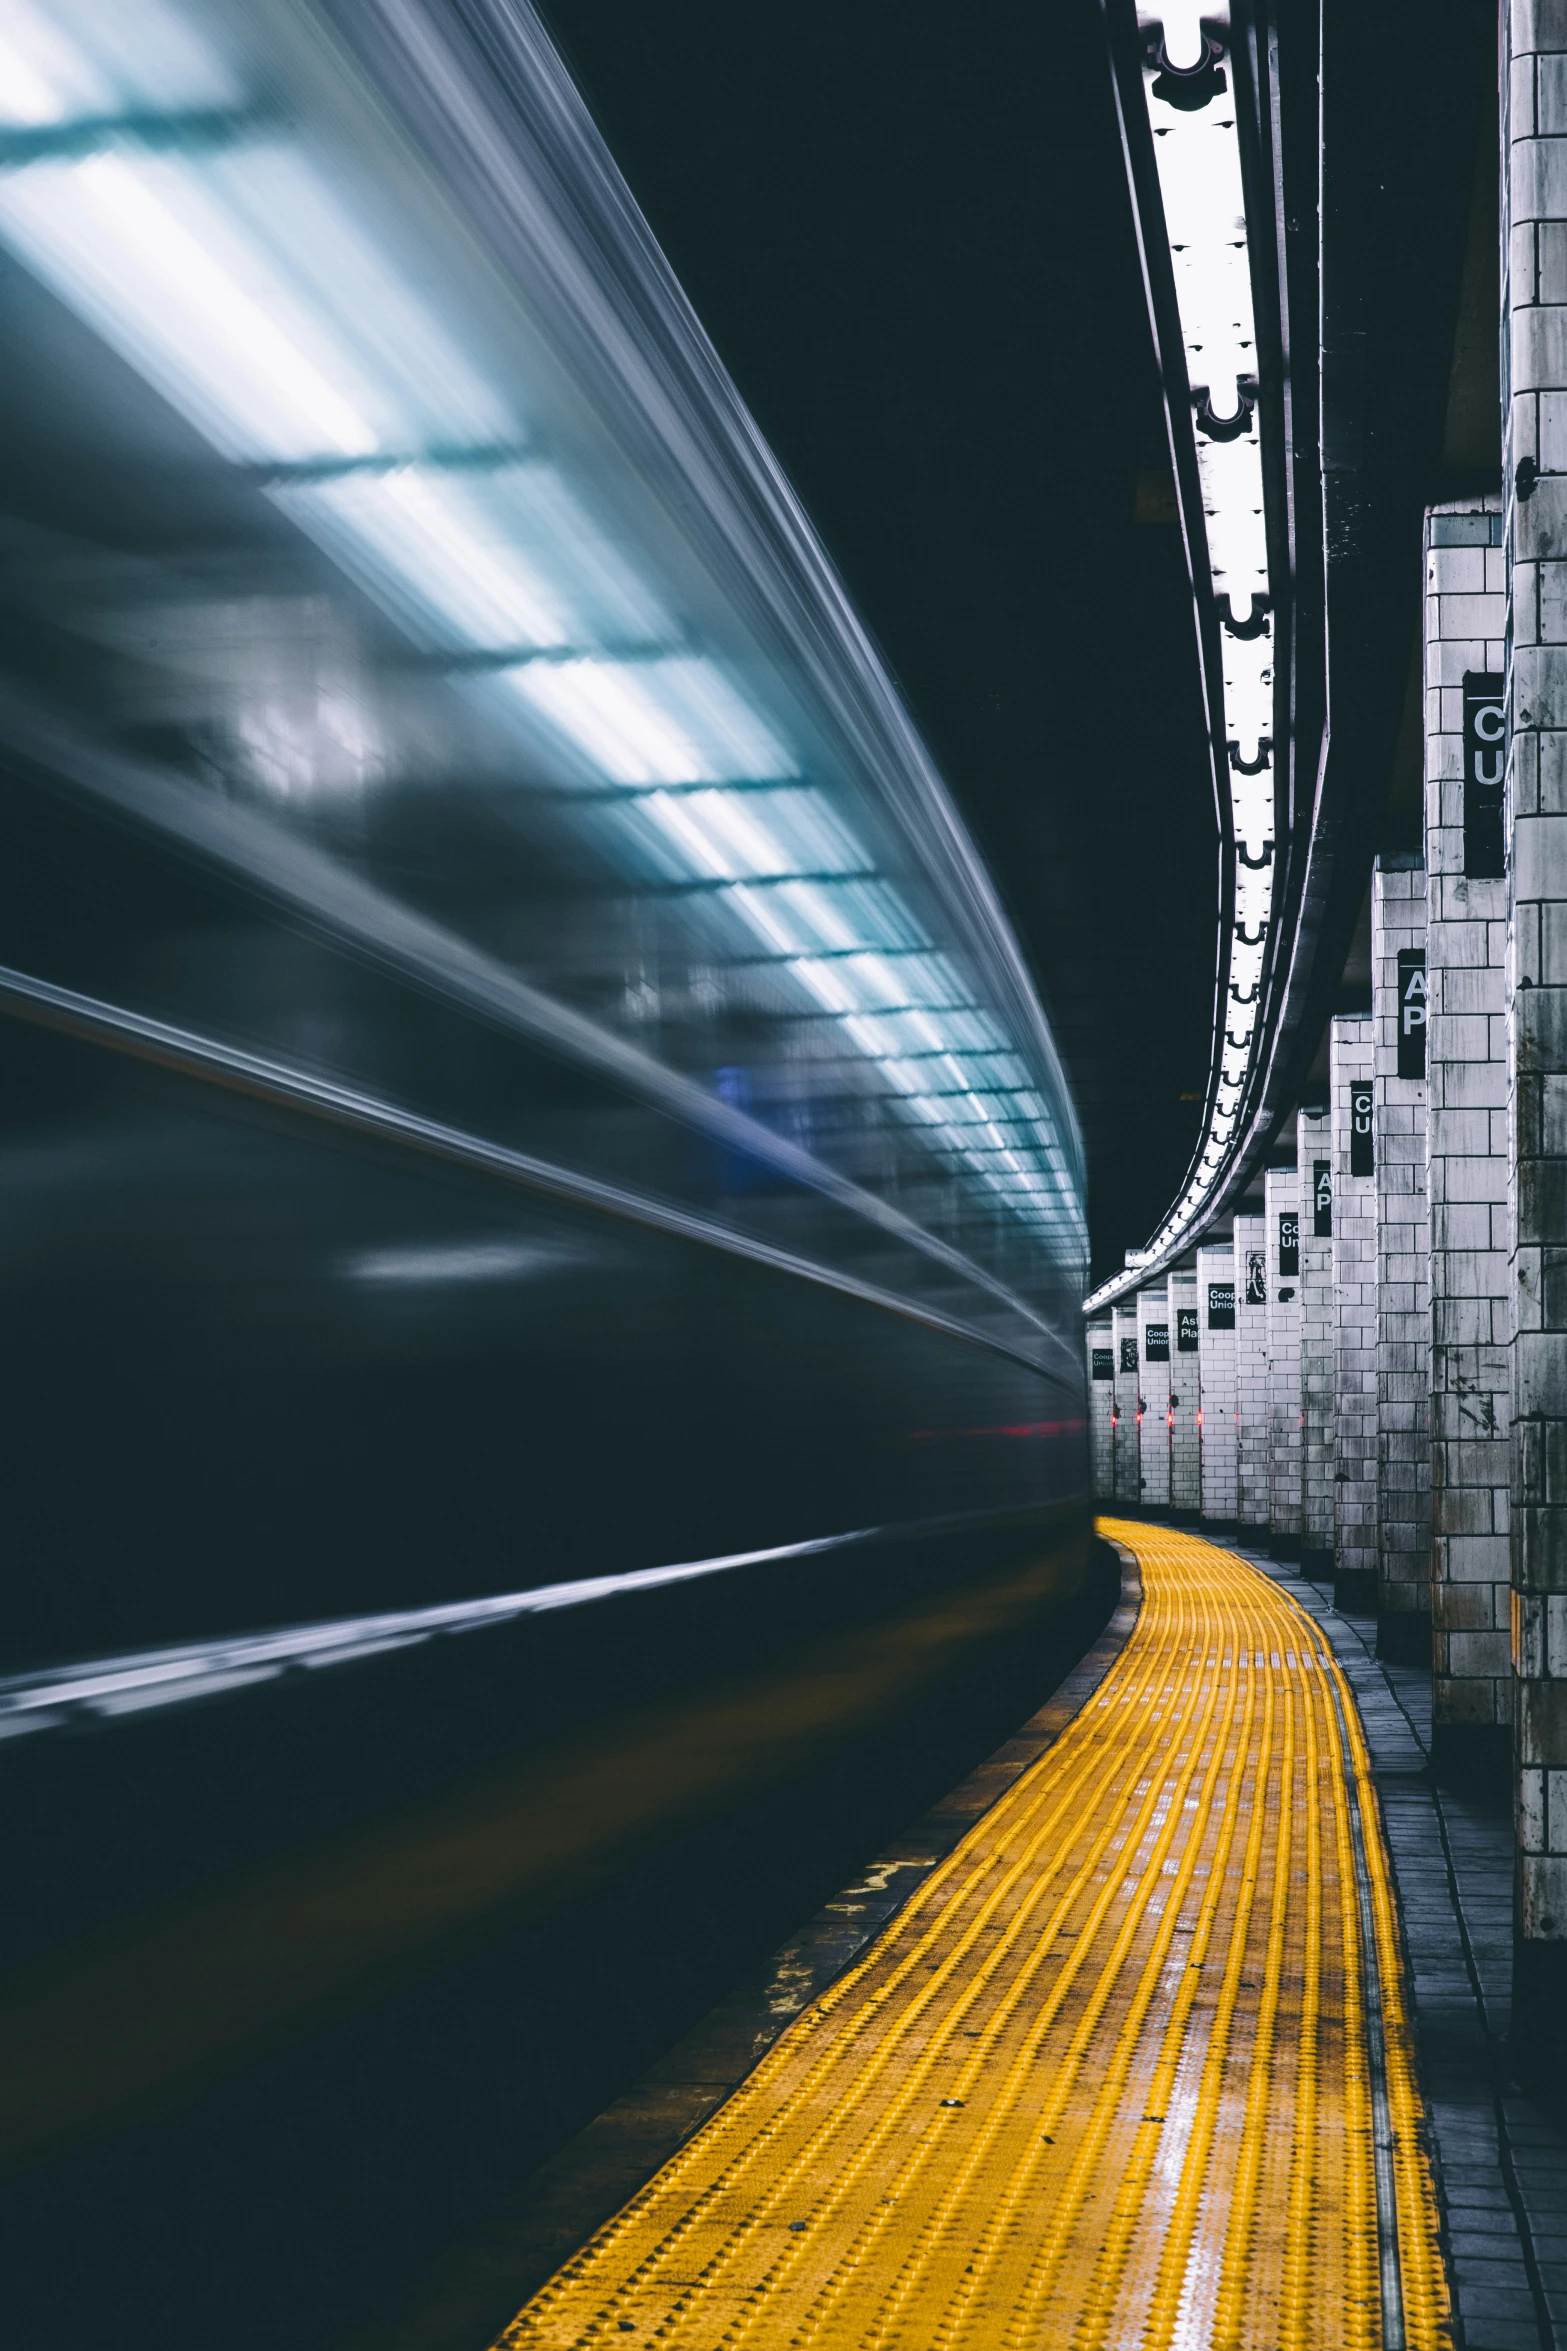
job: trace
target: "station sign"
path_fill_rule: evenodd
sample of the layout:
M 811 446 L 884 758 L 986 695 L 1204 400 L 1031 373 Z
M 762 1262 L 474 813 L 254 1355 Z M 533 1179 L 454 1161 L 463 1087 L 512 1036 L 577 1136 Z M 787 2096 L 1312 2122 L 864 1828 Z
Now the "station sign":
M 1265 1266 L 1265 1251 L 1260 1249 L 1246 1251 L 1246 1275 L 1245 1302 L 1250 1306 L 1265 1305 L 1267 1296 Z
M 1463 802 L 1464 874 L 1476 878 L 1500 878 L 1506 873 L 1503 813 L 1503 787 L 1505 756 L 1505 678 L 1495 673 L 1465 673 L 1463 679 Z
M 1300 1272 L 1300 1225 L 1298 1211 L 1292 1209 L 1279 1212 L 1278 1269 L 1280 1276 L 1298 1276 Z
M 1169 1333 L 1168 1323 L 1148 1323 L 1144 1330 L 1144 1360 L 1148 1362 L 1168 1362 L 1170 1358 Z
M 1330 1160 L 1320 1159 L 1313 1161 L 1313 1237 L 1332 1237 L 1332 1173 Z
M 1399 949 L 1397 960 L 1398 1012 L 1397 1075 L 1400 1080 L 1423 1080 L 1426 1075 L 1427 993 L 1426 956 L 1423 948 Z
M 1177 1352 L 1196 1352 L 1199 1347 L 1199 1321 L 1197 1308 L 1193 1306 L 1176 1308 Z
M 1094 1381 L 1113 1379 L 1114 1371 L 1114 1358 L 1113 1349 L 1108 1347 L 1094 1347 L 1091 1352 L 1091 1375 Z
M 1374 1139 L 1374 1089 L 1370 1080 L 1353 1082 L 1350 1088 L 1350 1174 L 1355 1177 L 1369 1177 L 1375 1173 Z
M 1208 1328 L 1212 1331 L 1235 1330 L 1235 1291 L 1233 1283 L 1209 1282 L 1208 1287 Z
M 1120 1342 L 1120 1372 L 1135 1374 L 1139 1368 L 1137 1342 L 1135 1336 L 1123 1336 Z

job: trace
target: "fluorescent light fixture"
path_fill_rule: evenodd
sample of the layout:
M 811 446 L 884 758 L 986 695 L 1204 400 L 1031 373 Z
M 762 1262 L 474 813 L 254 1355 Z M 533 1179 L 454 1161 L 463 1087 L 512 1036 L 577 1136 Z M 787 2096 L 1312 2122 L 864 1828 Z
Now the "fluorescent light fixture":
M 656 641 L 671 634 L 668 617 L 550 466 L 520 462 L 439 465 L 415 463 L 276 485 L 269 495 L 425 649 L 455 653 L 587 649 L 611 639 Z
M 183 112 L 234 108 L 241 94 L 215 56 L 161 0 L 136 0 L 136 5 L 104 5 L 101 0 L 52 0 L 46 9 L 35 0 L 0 0 L 0 123 L 39 128 L 81 118 L 102 119 L 133 111 Z
M 1198 1220 L 1236 1140 L 1260 1035 L 1262 988 L 1278 886 L 1273 745 L 1276 733 L 1273 610 L 1266 527 L 1258 365 L 1232 57 L 1204 96 L 1200 85 L 1160 89 L 1160 49 L 1167 64 L 1188 72 L 1212 56 L 1210 37 L 1231 48 L 1228 8 L 1195 0 L 1140 0 L 1136 17 L 1147 46 L 1141 76 L 1194 418 L 1194 442 L 1209 574 L 1193 584 L 1219 598 L 1222 735 L 1213 752 L 1229 800 L 1234 927 L 1228 943 L 1212 1102 L 1193 1176 L 1146 1251 L 1127 1253 L 1129 1270 L 1167 1255 Z M 1096 1291 L 1087 1304 L 1096 1310 L 1121 1288 L 1124 1276 Z M 1225 622 L 1225 613 L 1249 632 L 1239 637 Z
M 535 662 L 500 673 L 514 694 L 553 727 L 608 783 L 632 786 L 777 779 L 797 774 L 796 762 L 714 663 L 698 655 L 680 655 L 634 663 L 594 658 Z

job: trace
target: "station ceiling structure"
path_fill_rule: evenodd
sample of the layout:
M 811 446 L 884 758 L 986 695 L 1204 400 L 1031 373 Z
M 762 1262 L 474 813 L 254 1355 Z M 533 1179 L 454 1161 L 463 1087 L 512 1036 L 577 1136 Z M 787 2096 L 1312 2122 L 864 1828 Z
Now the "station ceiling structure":
M 1095 1280 L 1145 1279 L 1245 1192 L 1312 1076 L 1329 1012 L 1359 1001 L 1350 958 L 1375 852 L 1412 843 L 1420 788 L 1414 640 L 1422 504 L 1495 484 L 1494 14 L 1475 0 L 1444 0 L 1412 43 L 1405 11 L 1281 5 L 1206 10 L 1079 0 L 1046 13 L 1005 5 L 974 15 L 810 8 L 771 29 L 695 0 L 654 24 L 615 0 L 556 0 L 552 25 L 652 225 L 843 570 L 989 861 L 1037 977 L 1085 1125 Z

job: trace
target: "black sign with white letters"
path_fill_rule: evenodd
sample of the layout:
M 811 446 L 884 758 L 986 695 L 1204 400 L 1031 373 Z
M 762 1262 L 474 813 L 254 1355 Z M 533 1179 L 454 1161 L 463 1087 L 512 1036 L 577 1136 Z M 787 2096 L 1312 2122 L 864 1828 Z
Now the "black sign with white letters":
M 1198 1311 L 1195 1307 L 1181 1307 L 1176 1310 L 1177 1328 L 1177 1352 L 1196 1352 L 1199 1347 Z
M 1248 1305 L 1262 1305 L 1266 1303 L 1265 1250 L 1247 1250 L 1245 1301 Z
M 1300 1271 L 1299 1240 L 1299 1215 L 1295 1209 L 1279 1212 L 1279 1241 L 1278 1270 L 1281 1276 L 1298 1276 Z
M 1330 1237 L 1332 1230 L 1332 1185 L 1331 1162 L 1327 1160 L 1314 1160 L 1313 1165 L 1313 1237 Z
M 1424 1080 L 1426 1073 L 1427 986 L 1425 950 L 1416 948 L 1399 950 L 1397 959 L 1398 997 L 1397 1077 L 1401 1080 Z
M 1375 1173 L 1374 1142 L 1374 1087 L 1368 1080 L 1351 1083 L 1350 1091 L 1350 1174 L 1355 1177 L 1369 1177 Z
M 1212 1331 L 1235 1330 L 1235 1293 L 1233 1283 L 1215 1283 L 1208 1284 L 1208 1328 Z
M 1465 673 L 1463 680 L 1463 798 L 1464 874 L 1476 878 L 1501 878 L 1505 872 L 1503 785 L 1505 754 L 1505 679 L 1491 673 Z
M 1167 1323 L 1149 1323 L 1144 1330 L 1144 1359 L 1149 1362 L 1168 1362 L 1170 1357 L 1169 1330 Z
M 1114 1357 L 1112 1349 L 1107 1347 L 1094 1347 L 1091 1352 L 1092 1377 L 1095 1381 L 1112 1379 L 1114 1372 Z
M 1135 1373 L 1138 1369 L 1138 1352 L 1136 1336 L 1123 1336 L 1120 1343 L 1120 1368 L 1123 1373 Z

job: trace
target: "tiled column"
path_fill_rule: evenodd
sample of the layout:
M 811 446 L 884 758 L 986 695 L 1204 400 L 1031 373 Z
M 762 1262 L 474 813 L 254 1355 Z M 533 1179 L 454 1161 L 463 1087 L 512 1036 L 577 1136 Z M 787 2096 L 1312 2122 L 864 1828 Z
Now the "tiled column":
M 1201 1389 L 1201 1512 L 1204 1523 L 1225 1528 L 1235 1525 L 1238 1515 L 1237 1484 L 1235 1277 L 1233 1247 L 1227 1243 L 1199 1248 L 1197 1255 Z
M 1268 1520 L 1270 1553 L 1277 1558 L 1298 1558 L 1301 1544 L 1302 1436 L 1301 1413 L 1299 1186 L 1296 1171 L 1269 1169 L 1265 1176 L 1265 1220 L 1268 1258 L 1266 1319 L 1271 1425 Z
M 1502 773 L 1501 688 L 1506 629 L 1505 560 L 1499 495 L 1435 507 L 1426 516 L 1425 741 L 1429 1008 L 1427 1140 L 1431 1238 L 1433 1760 L 1442 1775 L 1506 1787 L 1510 1762 L 1512 1701 L 1509 1620 L 1510 1326 L 1505 968 L 1508 886 L 1491 843 L 1475 824 L 1485 800 L 1466 783 L 1466 761 L 1483 783 Z M 1498 698 L 1483 698 L 1489 678 Z
M 1334 1312 L 1334 1581 L 1336 1604 L 1354 1614 L 1375 1612 L 1377 1563 L 1377 1273 L 1374 1087 L 1374 1024 L 1369 1016 L 1337 1016 L 1330 1025 L 1332 1150 L 1334 1190 L 1332 1249 Z
M 1306 1573 L 1321 1580 L 1331 1576 L 1333 1565 L 1333 1407 L 1334 1333 L 1332 1258 L 1332 1157 L 1331 1116 L 1326 1110 L 1302 1110 L 1296 1119 L 1300 1199 L 1300 1321 L 1302 1452 L 1302 1564 Z
M 1166 1514 L 1170 1503 L 1171 1428 L 1170 1423 L 1170 1364 L 1171 1342 L 1167 1291 L 1162 1287 L 1138 1293 L 1139 1350 L 1142 1368 L 1142 1414 L 1140 1426 L 1142 1501 L 1146 1509 Z
M 1115 1303 L 1112 1309 L 1115 1368 L 1113 1385 L 1115 1399 L 1114 1494 L 1118 1504 L 1135 1508 L 1141 1504 L 1141 1473 L 1138 1420 L 1141 1370 L 1136 1297 Z
M 1112 1503 L 1114 1499 L 1114 1335 L 1112 1318 L 1105 1316 L 1086 1325 L 1090 1454 L 1092 1489 L 1096 1502 Z
M 1426 879 L 1424 868 L 1413 861 L 1378 861 L 1372 888 L 1372 982 L 1376 1040 L 1379 1519 L 1377 1608 L 1379 1653 L 1404 1664 L 1430 1662 L 1431 1522 L 1429 1222 L 1426 1182 L 1426 1078 L 1399 1074 L 1400 1034 L 1425 1030 L 1427 1001 L 1423 980 L 1417 1001 L 1409 1002 L 1410 979 L 1402 958 L 1426 951 Z
M 1511 1268 L 1514 1326 L 1511 1541 L 1519 1839 L 1513 2022 L 1514 2047 L 1532 2074 L 1567 2078 L 1567 560 L 1567 14 L 1558 0 L 1511 0 L 1503 15 L 1504 480 L 1511 575 L 1510 733 L 1507 790 L 1512 896 L 1507 973 L 1514 1225 Z
M 1241 1528 L 1254 1538 L 1265 1538 L 1268 1522 L 1272 1426 L 1271 1399 L 1267 1357 L 1267 1323 L 1268 1255 L 1265 1218 L 1256 1214 L 1236 1217 L 1233 1228 L 1236 1281 L 1236 1366 L 1238 1453 L 1238 1517 Z
M 1171 1345 L 1171 1512 L 1175 1518 L 1194 1521 L 1200 1513 L 1200 1421 L 1201 1405 L 1199 1325 L 1195 1271 L 1172 1272 L 1168 1279 Z

